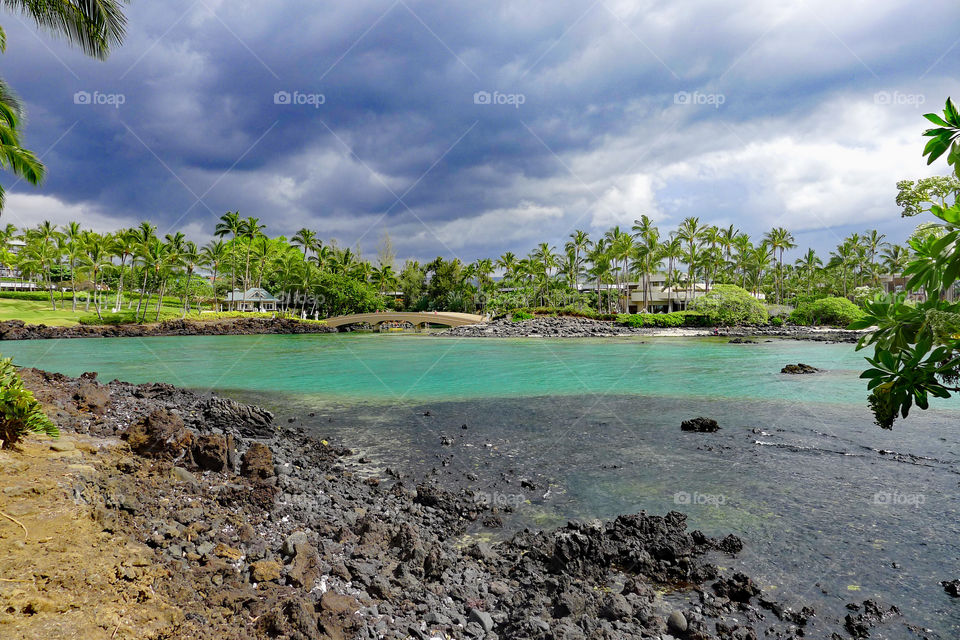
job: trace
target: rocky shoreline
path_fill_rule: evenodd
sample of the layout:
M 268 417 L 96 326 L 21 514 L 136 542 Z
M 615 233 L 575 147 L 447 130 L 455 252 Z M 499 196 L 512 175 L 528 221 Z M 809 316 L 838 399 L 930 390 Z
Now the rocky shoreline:
M 736 338 L 752 337 L 779 338 L 814 341 L 855 343 L 864 332 L 830 328 L 790 326 L 738 327 L 719 327 L 715 335 L 713 328 L 674 328 L 630 327 L 616 324 L 612 322 L 579 317 L 538 316 L 532 319 L 516 322 L 503 318 L 483 324 L 461 326 L 440 332 L 435 335 L 454 337 L 507 338 L 535 337 L 558 338 L 612 337 L 622 336 L 679 337 L 718 336 Z M 744 340 L 735 340 L 739 343 L 750 343 Z
M 100 383 L 92 373 L 77 379 L 25 368 L 23 378 L 65 433 L 52 447 L 67 466 L 58 484 L 107 533 L 125 536 L 144 558 L 120 571 L 122 584 L 148 582 L 151 592 L 176 606 L 155 636 L 125 629 L 114 637 L 348 639 L 464 639 L 557 640 L 649 638 L 709 640 L 818 637 L 868 637 L 870 628 L 895 614 L 871 601 L 851 606 L 846 620 L 822 620 L 808 607 L 792 609 L 767 597 L 748 576 L 735 572 L 723 575 L 714 562 L 740 553 L 744 543 L 733 535 L 717 540 L 687 529 L 683 513 L 623 515 L 612 521 L 576 522 L 552 531 L 523 531 L 499 543 L 463 535 L 468 524 L 498 511 L 466 488 L 371 476 L 349 457 L 351 451 L 312 437 L 299 428 L 275 425 L 269 412 L 210 394 L 197 394 L 165 384 Z M 34 603 L 0 613 L 0 623 L 16 624 L 18 616 L 37 615 Z
M 154 324 L 86 325 L 65 326 L 29 325 L 20 320 L 11 320 L 0 322 L 0 340 L 62 339 L 67 338 L 180 336 L 209 335 L 233 335 L 335 333 L 336 329 L 317 322 L 302 322 L 296 319 L 284 318 L 241 317 L 220 320 L 200 321 L 186 319 L 166 321 Z

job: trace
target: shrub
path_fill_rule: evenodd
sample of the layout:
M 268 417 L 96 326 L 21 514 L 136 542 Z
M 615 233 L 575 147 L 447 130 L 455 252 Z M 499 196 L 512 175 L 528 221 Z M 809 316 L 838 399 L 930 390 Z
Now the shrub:
M 709 292 L 691 302 L 690 309 L 699 312 L 708 318 L 711 324 L 728 326 L 733 325 L 750 325 L 765 324 L 768 318 L 768 314 L 762 303 L 741 287 L 733 285 L 715 285 Z
M 828 325 L 845 327 L 853 322 L 862 318 L 865 314 L 858 306 L 846 298 L 838 297 L 829 297 L 801 304 L 790 316 L 790 321 L 799 325 Z
M 23 437 L 29 433 L 44 433 L 52 437 L 59 437 L 59 431 L 50 419 L 44 414 L 40 405 L 31 392 L 23 388 L 23 382 L 10 358 L 0 360 L 0 444 L 7 449 L 14 448 Z
M 618 314 L 616 320 L 618 324 L 636 328 L 645 327 L 667 328 L 672 327 L 701 327 L 710 325 L 709 319 L 705 315 L 691 311 L 677 311 L 679 312 L 663 313 L 623 314 Z
M 783 325 L 785 321 L 782 317 L 778 316 L 774 316 L 770 318 L 770 323 L 772 326 L 779 327 Z
M 523 310 L 515 310 L 512 314 L 511 318 L 512 322 L 519 322 L 531 319 L 535 316 L 533 314 Z
M 37 301 L 49 301 L 50 295 L 47 291 L 0 291 L 0 299 L 15 299 Z M 59 294 L 55 293 L 55 298 L 58 298 Z

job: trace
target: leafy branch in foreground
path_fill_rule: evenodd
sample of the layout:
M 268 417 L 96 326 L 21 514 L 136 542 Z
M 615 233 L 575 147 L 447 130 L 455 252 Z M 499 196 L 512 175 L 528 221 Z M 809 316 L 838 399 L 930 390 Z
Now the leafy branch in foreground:
M 960 156 L 960 115 L 949 97 L 942 116 L 931 113 L 923 116 L 939 127 L 927 130 L 923 135 L 931 138 L 922 152 L 930 164 L 945 154 L 955 176 L 898 182 L 897 204 L 903 207 L 903 216 L 914 216 L 927 211 L 940 221 L 924 225 L 923 233 L 917 234 L 909 241 L 915 255 L 902 274 L 909 278 L 905 289 L 924 292 L 924 300 L 914 305 L 907 304 L 904 294 L 879 298 L 866 304 L 866 316 L 850 325 L 850 329 L 877 328 L 859 341 L 858 350 L 873 344 L 874 356 L 866 358 L 872 367 L 861 373 L 861 378 L 868 379 L 869 403 L 879 426 L 890 430 L 898 416 L 906 418 L 913 404 L 927 410 L 930 397 L 947 398 L 960 390 L 960 304 L 952 300 L 953 292 L 960 273 Z
M 30 433 L 43 433 L 52 437 L 59 437 L 59 431 L 56 426 L 43 412 L 40 404 L 29 390 L 25 389 L 22 381 L 11 359 L 0 359 L 0 444 L 7 449 L 14 448 L 22 437 Z

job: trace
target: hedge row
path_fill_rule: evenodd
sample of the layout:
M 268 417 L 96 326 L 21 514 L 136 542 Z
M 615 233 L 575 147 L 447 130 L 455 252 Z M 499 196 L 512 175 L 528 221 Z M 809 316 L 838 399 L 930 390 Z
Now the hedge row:
M 655 327 L 659 328 L 678 327 L 703 327 L 711 325 L 710 320 L 706 315 L 692 311 L 679 311 L 668 313 L 620 314 L 616 318 L 616 323 L 635 328 L 642 327 Z

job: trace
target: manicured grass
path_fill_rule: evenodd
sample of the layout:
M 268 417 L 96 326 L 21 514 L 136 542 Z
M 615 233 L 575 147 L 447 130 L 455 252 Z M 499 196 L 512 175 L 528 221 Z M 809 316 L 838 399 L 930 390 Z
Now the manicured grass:
M 44 324 L 50 326 L 69 326 L 78 325 L 82 317 L 85 324 L 98 324 L 96 314 L 92 306 L 86 312 L 83 305 L 78 302 L 77 313 L 72 312 L 69 297 L 65 301 L 65 306 L 61 309 L 58 302 L 58 309 L 53 311 L 48 300 L 44 301 L 9 299 L 0 299 L 0 321 L 19 319 L 28 324 Z M 186 317 L 191 320 L 212 321 L 244 317 L 258 317 L 269 318 L 279 314 L 270 313 L 236 312 L 204 313 L 198 316 L 195 310 Z M 133 321 L 133 310 L 128 310 L 125 305 L 119 314 L 111 314 L 110 307 L 102 310 L 105 324 Z M 160 320 L 178 319 L 183 315 L 179 304 L 171 305 L 165 303 L 161 309 Z M 153 322 L 156 315 L 155 301 L 150 306 L 146 318 L 147 323 Z M 325 324 L 323 320 L 318 321 L 306 320 L 306 322 Z
M 92 304 L 87 311 L 83 304 L 78 302 L 76 314 L 71 311 L 71 302 L 68 296 L 62 309 L 58 298 L 56 311 L 52 310 L 49 300 L 43 301 L 8 299 L 0 299 L 0 321 L 19 319 L 28 324 L 44 324 L 50 326 L 70 326 L 77 325 L 81 317 L 97 316 Z M 161 319 L 179 318 L 182 312 L 178 306 L 164 304 L 161 309 Z M 155 315 L 155 301 L 147 315 L 147 322 L 153 321 Z M 102 310 L 104 317 L 109 316 L 111 307 Z M 132 311 L 127 312 L 124 305 L 124 311 L 132 317 Z M 195 318 L 197 314 L 191 314 L 190 318 Z
M 76 314 L 72 313 L 68 302 L 65 309 L 52 310 L 49 301 L 44 302 L 28 300 L 0 299 L 0 321 L 18 319 L 30 324 L 45 324 L 51 326 L 69 326 L 78 324 L 78 318 L 84 313 L 81 306 Z

